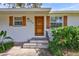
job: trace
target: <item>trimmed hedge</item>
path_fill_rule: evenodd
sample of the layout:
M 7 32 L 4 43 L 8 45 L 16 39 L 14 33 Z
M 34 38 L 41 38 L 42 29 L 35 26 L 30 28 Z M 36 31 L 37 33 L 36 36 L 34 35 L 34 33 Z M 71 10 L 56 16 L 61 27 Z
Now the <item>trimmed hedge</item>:
M 79 27 L 76 27 L 71 26 L 67 27 L 62 27 L 64 28 L 61 27 L 56 29 L 52 29 L 51 31 L 53 35 L 53 39 L 52 40 L 49 44 L 49 48 L 48 46 L 50 52 L 54 55 L 64 55 L 63 52 L 64 49 L 68 50 L 69 49 L 77 51 L 79 50 Z
M 3 50 L 1 43 L 0 45 L 0 53 L 4 52 L 8 50 L 12 47 L 13 47 L 13 42 L 7 42 L 3 44 L 5 45 L 4 46 L 5 50 Z

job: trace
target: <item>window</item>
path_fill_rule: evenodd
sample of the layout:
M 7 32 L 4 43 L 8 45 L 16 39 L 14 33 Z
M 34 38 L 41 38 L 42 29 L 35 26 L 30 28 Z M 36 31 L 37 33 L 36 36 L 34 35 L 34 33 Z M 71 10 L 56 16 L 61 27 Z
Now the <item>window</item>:
M 19 17 L 9 16 L 9 26 L 26 26 L 26 16 Z
M 62 21 L 62 17 L 54 16 L 56 17 L 51 17 L 51 27 L 58 28 L 56 27 L 61 27 L 63 22 Z
M 22 26 L 22 17 L 14 17 L 14 26 Z

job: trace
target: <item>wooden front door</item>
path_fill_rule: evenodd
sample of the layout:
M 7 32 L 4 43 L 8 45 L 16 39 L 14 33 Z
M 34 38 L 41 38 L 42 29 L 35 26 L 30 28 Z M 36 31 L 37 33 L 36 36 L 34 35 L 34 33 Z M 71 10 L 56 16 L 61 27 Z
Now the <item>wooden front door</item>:
M 43 36 L 44 34 L 44 16 L 35 16 L 35 36 Z

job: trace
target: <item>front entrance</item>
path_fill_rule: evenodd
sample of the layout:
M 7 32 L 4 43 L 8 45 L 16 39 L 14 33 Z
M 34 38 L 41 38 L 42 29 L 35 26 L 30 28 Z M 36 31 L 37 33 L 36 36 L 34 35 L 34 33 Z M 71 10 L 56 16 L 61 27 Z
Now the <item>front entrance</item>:
M 35 16 L 35 36 L 43 36 L 44 34 L 44 16 Z

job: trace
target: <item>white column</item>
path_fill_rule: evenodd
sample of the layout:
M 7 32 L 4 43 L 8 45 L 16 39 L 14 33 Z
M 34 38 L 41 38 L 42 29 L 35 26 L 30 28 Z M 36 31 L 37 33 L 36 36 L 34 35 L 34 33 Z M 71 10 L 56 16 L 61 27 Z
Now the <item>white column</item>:
M 46 36 L 46 16 L 44 16 L 44 36 Z

